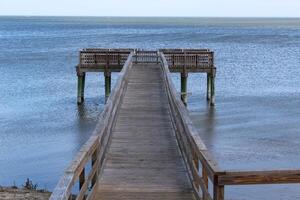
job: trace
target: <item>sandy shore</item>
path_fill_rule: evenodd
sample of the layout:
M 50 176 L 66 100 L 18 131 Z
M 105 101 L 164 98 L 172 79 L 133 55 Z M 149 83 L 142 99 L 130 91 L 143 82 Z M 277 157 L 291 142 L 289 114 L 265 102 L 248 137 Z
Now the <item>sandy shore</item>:
M 23 189 L 19 189 L 8 187 L 1 187 L 0 185 L 0 200 L 48 200 L 51 194 L 50 192 L 30 190 Z

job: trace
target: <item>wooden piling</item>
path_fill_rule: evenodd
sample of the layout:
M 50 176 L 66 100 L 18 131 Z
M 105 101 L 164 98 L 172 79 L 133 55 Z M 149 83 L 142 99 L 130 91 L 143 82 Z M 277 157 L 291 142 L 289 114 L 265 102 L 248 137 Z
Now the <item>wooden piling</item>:
M 105 100 L 106 102 L 109 97 L 111 90 L 111 72 L 106 72 L 104 73 L 105 81 Z
M 181 73 L 181 99 L 184 104 L 187 105 L 187 86 L 188 74 L 186 73 Z
M 211 96 L 210 94 L 211 98 L 210 101 L 210 105 L 213 106 L 215 105 L 215 76 L 213 75 L 212 74 L 210 80 L 211 78 L 211 85 L 210 83 L 211 87 L 210 91 L 211 89 Z
M 207 101 L 210 101 L 211 97 L 211 77 L 209 73 L 207 73 Z
M 78 78 L 78 89 L 77 102 L 79 105 L 83 103 L 84 101 L 84 96 L 85 80 L 85 73 L 79 73 L 77 74 Z
M 215 104 L 215 76 L 213 74 L 209 73 L 207 73 L 207 101 L 211 104 L 209 105 L 214 106 Z

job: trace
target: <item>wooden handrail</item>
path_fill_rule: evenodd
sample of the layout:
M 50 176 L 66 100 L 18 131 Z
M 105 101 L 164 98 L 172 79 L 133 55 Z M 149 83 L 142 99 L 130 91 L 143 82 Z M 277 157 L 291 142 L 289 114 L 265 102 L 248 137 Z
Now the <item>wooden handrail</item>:
M 98 51 L 94 50 L 96 51 L 81 51 L 79 57 L 79 66 L 82 68 L 89 67 L 93 67 L 106 66 L 109 62 L 109 65 L 116 65 L 122 67 L 119 65 L 124 65 L 127 59 L 130 54 L 130 52 L 116 51 L 111 52 L 109 51 Z
M 300 170 L 271 170 L 269 171 L 226 171 L 226 174 L 222 175 L 218 177 L 218 184 L 221 185 L 242 185 L 263 184 L 285 184 L 296 183 L 300 183 Z
M 163 75 L 165 80 L 166 88 L 170 104 L 170 107 L 173 124 L 176 131 L 176 137 L 180 148 L 189 173 L 189 176 L 193 184 L 194 191 L 197 195 L 198 199 L 208 199 L 221 200 L 223 193 L 223 186 L 217 185 L 217 181 L 216 176 L 226 173 L 220 169 L 207 150 L 205 145 L 200 137 L 189 116 L 187 110 L 176 91 L 174 84 L 172 80 L 171 75 L 169 68 L 168 63 L 163 53 L 160 53 Z M 209 194 L 208 185 L 208 177 L 214 185 L 214 195 L 213 197 Z M 200 175 L 200 167 L 202 172 Z
M 214 159 L 213 159 L 203 143 L 197 131 L 192 124 L 191 120 L 188 116 L 188 111 L 177 94 L 176 96 L 176 90 L 172 81 L 167 61 L 164 54 L 162 52 L 160 56 L 168 94 L 169 98 L 172 115 L 174 119 L 174 123 L 177 129 L 176 136 L 189 172 L 189 176 L 193 183 L 195 191 L 199 199 L 210 200 L 224 200 L 224 186 L 229 185 L 241 185 L 264 184 L 285 184 L 300 183 L 300 169 L 292 170 L 276 170 L 254 171 L 239 171 L 237 170 L 227 171 L 220 169 Z M 210 179 L 213 185 L 213 195 L 211 196 L 208 190 L 208 178 Z M 199 185 L 203 195 L 201 196 L 199 192 Z M 202 169 L 202 174 L 199 173 L 199 167 Z M 185 143 L 181 141 L 186 141 Z M 200 162 L 201 166 L 199 166 Z
M 49 200 L 67 200 L 70 198 L 72 190 L 77 180 L 79 181 L 80 189 L 79 193 L 76 198 L 78 200 L 86 199 L 86 194 L 89 189 L 90 182 L 92 187 L 90 192 L 87 197 L 87 200 L 95 194 L 93 189 L 97 183 L 98 177 L 101 172 L 105 158 L 105 155 L 110 137 L 111 129 L 112 129 L 118 107 L 120 102 L 123 97 L 127 82 L 127 77 L 129 69 L 132 65 L 132 61 L 133 53 L 131 53 L 128 58 L 120 74 L 117 82 L 115 87 L 112 92 L 100 117 L 99 122 L 91 137 L 83 146 L 72 162 L 72 164 L 66 169 L 64 174 L 55 188 Z M 92 168 L 86 178 L 85 176 L 85 167 L 90 160 L 92 164 Z

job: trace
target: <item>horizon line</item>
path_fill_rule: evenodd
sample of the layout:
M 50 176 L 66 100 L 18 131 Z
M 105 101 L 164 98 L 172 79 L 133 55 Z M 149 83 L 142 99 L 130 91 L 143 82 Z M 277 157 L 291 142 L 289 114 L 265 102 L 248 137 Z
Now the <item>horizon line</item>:
M 88 15 L 34 15 L 36 14 L 32 15 L 1 15 L 0 13 L 0 17 L 90 17 L 117 18 L 245 18 L 252 19 L 250 18 L 270 19 L 274 18 L 279 19 L 299 19 L 300 17 L 300 16 L 295 17 L 289 16 L 124 16 L 114 16 Z

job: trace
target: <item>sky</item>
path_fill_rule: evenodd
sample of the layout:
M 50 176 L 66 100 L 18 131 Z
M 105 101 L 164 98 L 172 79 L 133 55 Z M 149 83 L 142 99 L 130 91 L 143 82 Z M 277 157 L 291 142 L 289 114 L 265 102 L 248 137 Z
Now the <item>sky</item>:
M 173 16 L 196 17 L 300 17 L 300 0 L 0 0 L 0 15 L 18 15 L 35 16 L 33 15 L 46 16 Z

